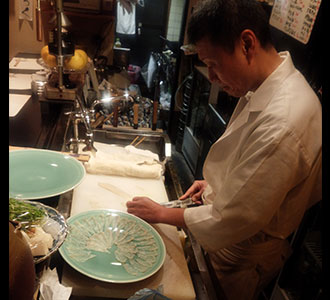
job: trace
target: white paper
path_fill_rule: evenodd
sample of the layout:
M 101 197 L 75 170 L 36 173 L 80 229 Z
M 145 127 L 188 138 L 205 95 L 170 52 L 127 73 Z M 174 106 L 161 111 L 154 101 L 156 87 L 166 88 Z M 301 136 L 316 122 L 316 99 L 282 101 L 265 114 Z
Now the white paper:
M 9 68 L 12 69 L 17 69 L 36 70 L 43 70 L 44 68 L 40 65 L 37 63 L 37 59 L 35 58 L 29 58 L 15 57 L 10 61 L 9 66 Z
M 70 297 L 72 291 L 72 287 L 66 287 L 59 283 L 58 277 L 55 267 L 53 270 L 49 269 L 45 270 L 40 280 L 40 300 L 68 300 Z
M 12 94 L 9 94 L 9 117 L 13 117 L 17 115 L 17 114 L 22 108 L 29 99 L 30 99 L 31 95 Z
M 33 5 L 34 1 L 28 0 L 19 0 L 18 10 L 19 14 L 19 19 L 30 21 L 34 20 L 33 19 Z
M 31 89 L 31 74 L 10 73 L 9 73 L 9 89 L 14 89 L 18 90 Z

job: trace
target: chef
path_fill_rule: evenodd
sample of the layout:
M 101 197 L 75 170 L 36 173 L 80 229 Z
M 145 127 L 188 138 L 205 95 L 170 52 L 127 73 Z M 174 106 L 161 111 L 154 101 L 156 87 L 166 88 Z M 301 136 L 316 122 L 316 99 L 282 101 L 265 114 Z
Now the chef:
M 204 204 L 197 207 L 183 209 L 179 208 L 166 208 L 145 197 L 136 197 L 127 203 L 127 211 L 140 217 L 151 223 L 165 223 L 188 228 L 201 245 L 207 250 L 221 286 L 228 299 L 257 299 L 258 294 L 280 270 L 291 251 L 287 238 L 296 230 L 306 210 L 321 199 L 321 106 L 317 97 L 302 75 L 294 66 L 289 52 L 277 53 L 271 41 L 267 17 L 258 2 L 250 0 L 203 0 L 195 9 L 191 17 L 188 28 L 188 36 L 191 43 L 195 45 L 199 58 L 207 65 L 210 80 L 217 83 L 230 95 L 240 97 L 226 130 L 222 136 L 213 144 L 204 163 L 203 172 L 204 180 L 196 181 L 180 199 L 189 197 Z

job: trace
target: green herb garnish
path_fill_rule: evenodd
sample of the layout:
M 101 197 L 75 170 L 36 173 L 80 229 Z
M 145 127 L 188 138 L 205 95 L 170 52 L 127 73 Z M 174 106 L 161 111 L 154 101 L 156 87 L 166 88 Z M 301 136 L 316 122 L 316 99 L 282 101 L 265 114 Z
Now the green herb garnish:
M 40 223 L 47 215 L 47 213 L 43 208 L 32 205 L 23 201 L 17 200 L 13 198 L 9 198 L 9 220 L 16 221 L 22 223 L 23 227 L 27 227 L 31 225 L 41 224 Z

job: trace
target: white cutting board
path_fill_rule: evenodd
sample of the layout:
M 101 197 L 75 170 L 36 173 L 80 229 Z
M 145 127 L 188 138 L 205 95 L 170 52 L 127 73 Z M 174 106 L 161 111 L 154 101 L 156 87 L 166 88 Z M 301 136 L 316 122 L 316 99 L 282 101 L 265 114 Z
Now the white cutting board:
M 98 185 L 99 182 L 104 183 L 108 183 L 132 197 L 137 196 L 146 196 L 159 203 L 168 201 L 168 199 L 164 183 L 162 178 L 156 179 L 147 179 L 128 177 L 101 175 L 87 174 L 79 186 L 74 189 L 71 210 L 71 216 L 79 213 L 85 211 L 99 209 L 114 209 L 126 212 L 126 203 L 130 198 L 125 198 L 115 192 L 110 191 Z
M 164 290 L 164 295 L 168 295 L 171 299 L 184 300 L 189 300 L 196 299 L 196 297 L 184 254 L 176 227 L 164 224 L 155 224 L 154 226 L 161 236 L 166 246 L 166 257 L 163 267 L 155 274 L 149 278 L 139 282 L 123 284 L 107 283 L 98 281 L 82 275 L 75 271 L 65 263 L 63 269 L 62 284 L 73 288 L 72 294 L 79 296 L 89 296 L 94 299 L 98 297 L 115 298 L 119 298 L 126 299 L 137 291 L 145 287 L 155 289 L 162 285 Z M 99 209 L 114 209 L 122 211 L 126 211 L 126 204 L 127 198 L 123 197 L 126 193 L 132 196 L 147 196 L 157 202 L 167 202 L 168 200 L 163 178 L 155 179 L 149 179 L 102 175 L 97 175 L 86 173 L 85 177 L 79 186 L 74 189 L 71 210 L 71 216 L 72 216 L 84 211 Z M 103 188 L 98 185 L 99 182 L 111 184 L 122 196 Z M 104 147 L 95 143 L 98 150 Z

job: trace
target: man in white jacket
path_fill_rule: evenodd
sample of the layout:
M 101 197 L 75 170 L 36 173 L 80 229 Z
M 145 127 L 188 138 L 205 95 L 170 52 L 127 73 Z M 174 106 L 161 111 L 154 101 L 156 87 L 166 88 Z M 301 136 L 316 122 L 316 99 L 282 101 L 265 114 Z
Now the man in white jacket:
M 280 269 L 290 254 L 290 248 L 287 239 L 297 228 L 306 210 L 321 199 L 321 106 L 317 97 L 302 75 L 294 66 L 288 52 L 277 53 L 271 42 L 267 18 L 262 8 L 255 0 L 203 0 L 195 10 L 189 22 L 188 35 L 190 42 L 194 44 L 200 59 L 208 68 L 210 80 L 218 83 L 228 94 L 240 98 L 224 134 L 212 146 L 205 161 L 203 169 L 204 180 L 195 182 L 181 198 L 191 196 L 194 200 L 203 202 L 204 205 L 188 209 L 164 208 L 147 197 L 137 197 L 127 203 L 127 211 L 136 215 L 152 223 L 165 223 L 188 228 L 200 244 L 207 250 L 220 283 L 228 299 L 240 300 L 257 299 L 258 294 Z

